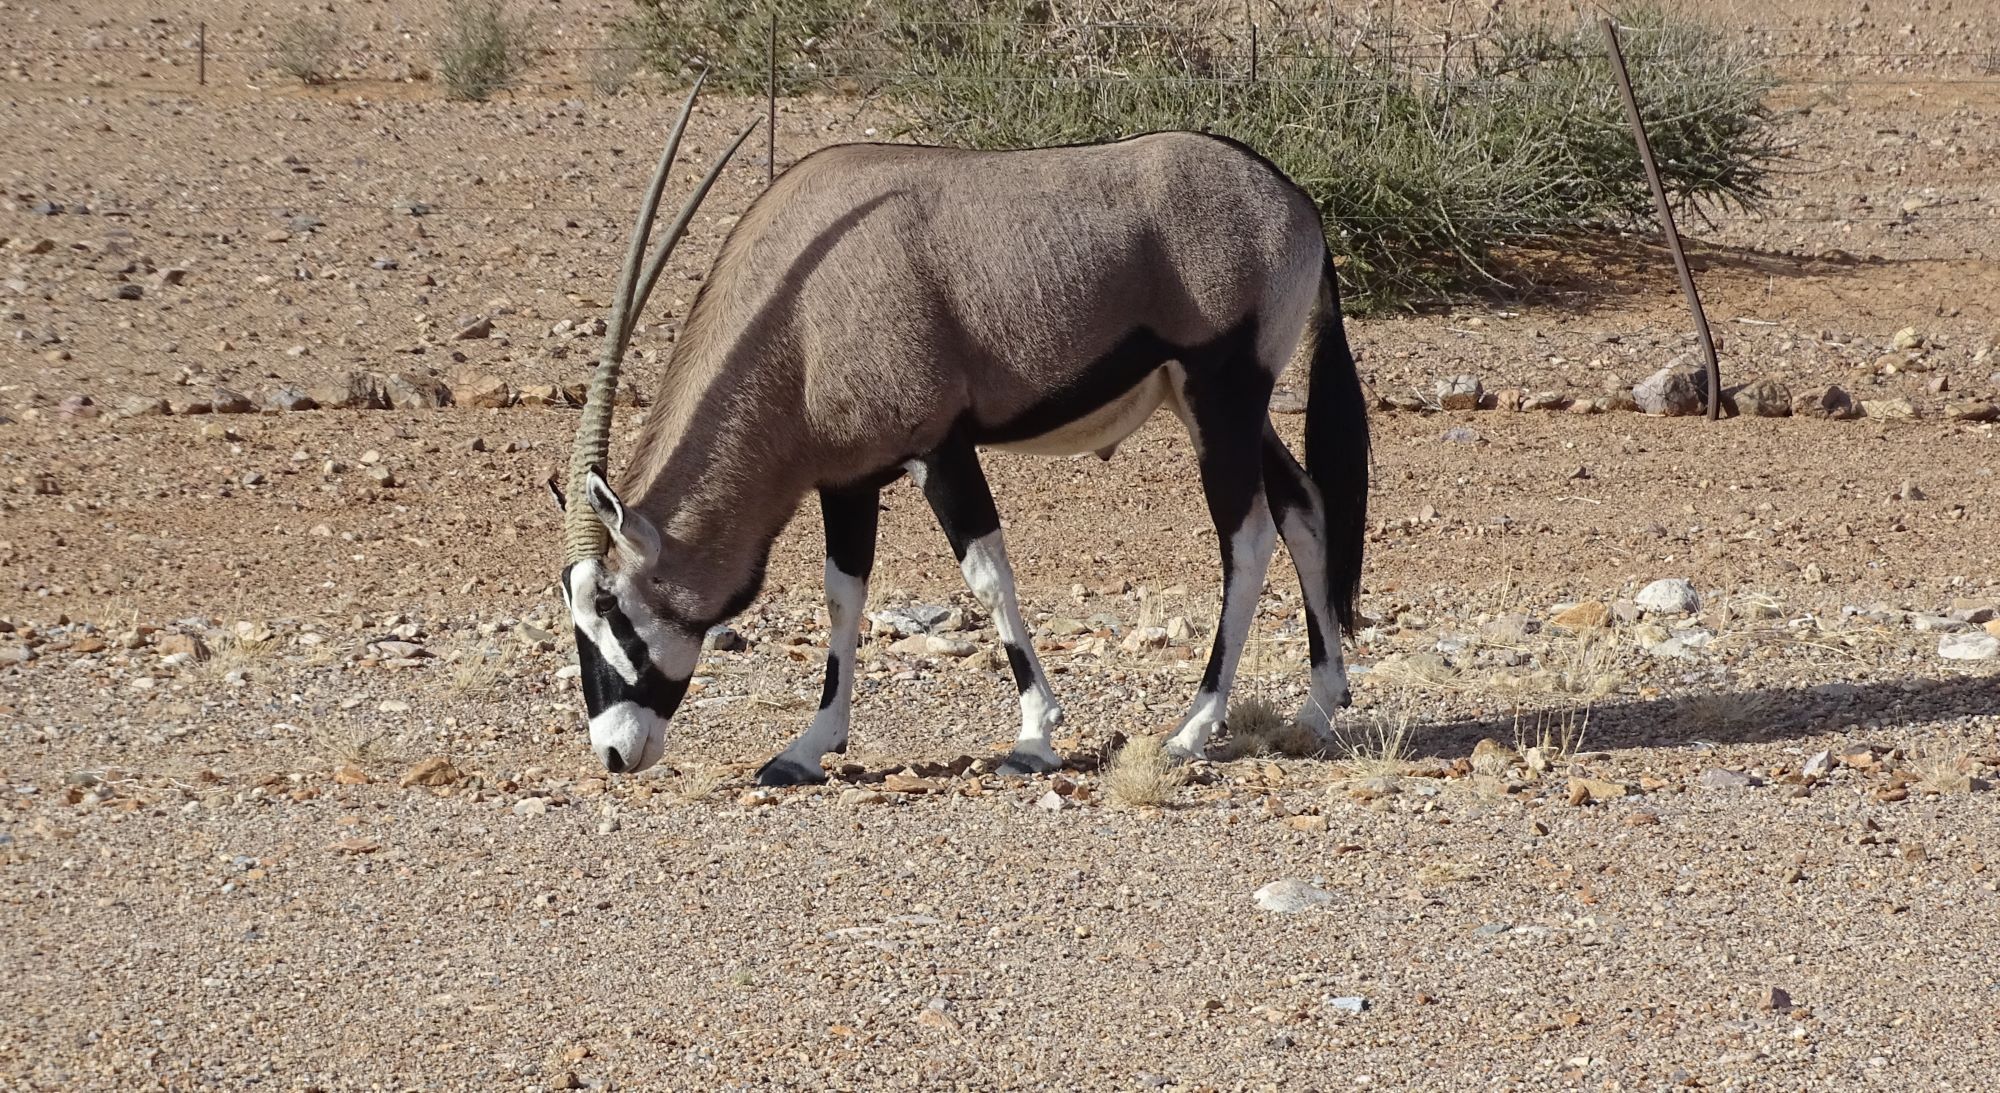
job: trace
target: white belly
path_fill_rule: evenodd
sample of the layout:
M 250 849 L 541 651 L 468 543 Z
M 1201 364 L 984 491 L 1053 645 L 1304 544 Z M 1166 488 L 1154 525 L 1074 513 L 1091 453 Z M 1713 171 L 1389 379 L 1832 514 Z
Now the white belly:
M 1003 450 L 1046 456 L 1068 456 L 1098 451 L 1108 456 L 1108 451 L 1143 425 L 1168 398 L 1171 392 L 1167 371 L 1162 369 L 1151 374 L 1126 394 L 1077 420 L 1043 435 L 1016 442 L 994 445 Z

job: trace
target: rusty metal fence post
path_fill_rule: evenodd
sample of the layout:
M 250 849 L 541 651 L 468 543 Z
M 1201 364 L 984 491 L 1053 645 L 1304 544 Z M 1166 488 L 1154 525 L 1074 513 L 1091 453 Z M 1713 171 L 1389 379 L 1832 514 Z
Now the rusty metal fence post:
M 1718 359 L 1710 329 L 1678 233 L 1626 67 L 1613 21 L 1605 17 L 1601 22 L 1613 71 L 1619 86 L 1639 151 L 1643 168 L 1653 195 L 1663 235 L 1672 258 L 1705 355 L 1707 378 L 1707 416 L 1712 422 L 1720 417 L 1721 384 Z
M 767 41 L 767 120 L 766 129 L 767 151 L 767 188 L 775 179 L 775 144 L 776 124 L 778 16 L 774 13 L 769 20 Z

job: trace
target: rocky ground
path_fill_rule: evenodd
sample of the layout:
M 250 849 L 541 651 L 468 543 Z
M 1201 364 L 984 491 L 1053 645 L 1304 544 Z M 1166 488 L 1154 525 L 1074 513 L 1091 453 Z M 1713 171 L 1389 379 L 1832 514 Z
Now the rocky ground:
M 1193 690 L 1214 616 L 1216 565 L 1184 438 L 1155 421 L 1108 463 L 990 457 L 1025 606 L 1068 712 L 1070 771 L 1023 784 L 989 773 L 1016 720 L 1004 666 L 916 492 L 889 490 L 850 753 L 819 790 L 755 791 L 750 774 L 807 721 L 826 640 L 811 505 L 780 542 L 767 591 L 710 649 L 660 770 L 609 780 L 591 766 L 554 577 L 557 521 L 540 483 L 563 458 L 623 230 L 665 105 L 538 84 L 505 103 L 449 107 L 368 57 L 330 90 L 248 86 L 242 72 L 197 93 L 180 66 L 111 67 L 109 53 L 29 57 L 0 89 L 11 146 L 0 234 L 0 942 L 0 1085 L 20 1089 L 271 1088 L 1984 1088 L 1999 980 L 1989 955 L 2000 841 L 1989 783 L 2000 778 L 2000 509 L 1996 509 L 1995 95 L 1975 75 L 1996 25 L 1983 5 L 1891 15 L 1802 3 L 1719 12 L 1778 52 L 1818 51 L 1791 127 L 1812 167 L 1763 218 L 1718 220 L 1697 252 L 1737 416 L 1715 424 L 1636 411 L 1698 409 L 1678 293 L 1660 255 L 1636 240 L 1547 256 L 1537 291 L 1350 324 L 1380 407 L 1356 699 L 1336 755 L 1292 756 L 1258 711 L 1305 695 L 1299 596 L 1280 555 L 1258 617 L 1235 732 L 1203 763 L 1165 775 L 1106 757 L 1173 724 Z M 763 179 L 750 160 L 728 174 L 640 335 L 637 399 L 719 237 Z M 184 29 L 109 0 L 30 13 L 14 42 L 171 42 Z M 784 103 L 779 162 L 870 125 L 849 103 Z M 755 106 L 718 97 L 697 120 L 699 156 Z M 554 24 L 593 42 L 613 6 L 598 3 Z M 247 48 L 267 27 L 216 17 L 215 39 Z

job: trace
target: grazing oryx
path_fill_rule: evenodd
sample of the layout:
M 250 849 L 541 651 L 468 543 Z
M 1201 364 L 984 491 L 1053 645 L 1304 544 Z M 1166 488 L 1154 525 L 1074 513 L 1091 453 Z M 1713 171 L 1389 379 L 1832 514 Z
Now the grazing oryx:
M 879 490 L 908 472 L 931 504 L 976 599 L 993 618 L 1018 688 L 1023 725 L 1003 773 L 1049 772 L 1061 766 L 1050 732 L 1063 718 L 1018 607 L 997 513 L 976 453 L 982 445 L 1056 456 L 1109 449 L 1166 405 L 1184 421 L 1197 451 L 1201 489 L 1219 537 L 1224 592 L 1211 655 L 1193 705 L 1167 744 L 1178 757 L 1199 756 L 1220 724 L 1277 535 L 1284 536 L 1304 588 L 1312 670 L 1311 695 L 1300 720 L 1327 737 L 1332 713 L 1350 700 L 1339 641 L 1352 622 L 1362 560 L 1369 453 L 1364 399 L 1343 328 L 1335 275 L 1314 203 L 1268 160 L 1226 138 L 1169 131 L 1098 145 L 992 152 L 900 145 L 835 145 L 804 158 L 757 198 L 732 229 L 684 322 L 629 463 L 615 488 L 604 478 L 613 392 L 631 328 L 665 260 L 734 146 L 713 167 L 640 277 L 639 259 L 693 95 L 677 123 L 642 212 L 573 456 L 562 589 L 573 618 L 592 746 L 610 772 L 641 771 L 661 759 L 668 720 L 684 696 L 707 629 L 743 609 L 759 592 L 770 547 L 807 493 L 817 492 L 824 522 L 830 635 L 823 698 L 807 730 L 759 771 L 760 784 L 823 782 L 822 756 L 846 750 L 858 635 L 877 532 Z M 1267 420 L 1269 397 L 1304 336 L 1310 373 L 1303 469 Z

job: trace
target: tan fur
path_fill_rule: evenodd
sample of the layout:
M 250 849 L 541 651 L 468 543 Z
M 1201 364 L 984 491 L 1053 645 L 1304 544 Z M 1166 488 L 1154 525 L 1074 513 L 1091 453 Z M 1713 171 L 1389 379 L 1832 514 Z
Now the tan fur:
M 620 495 L 659 524 L 668 541 L 659 576 L 697 600 L 693 587 L 733 590 L 809 491 L 882 472 L 933 448 L 963 419 L 986 427 L 1008 422 L 1060 392 L 1139 327 L 1179 346 L 1206 343 L 1257 311 L 1282 365 L 1304 322 L 1292 301 L 1316 299 L 1324 246 L 1316 209 L 1268 166 L 1228 143 L 1192 134 L 1157 134 L 1106 145 L 993 153 L 891 145 L 838 145 L 803 159 L 752 205 L 726 241 L 657 384 L 657 398 L 620 485 Z M 1146 382 L 1120 405 L 1074 407 L 1082 421 L 1022 448 L 1053 453 L 1106 448 L 1137 427 L 1168 394 L 1164 382 Z

